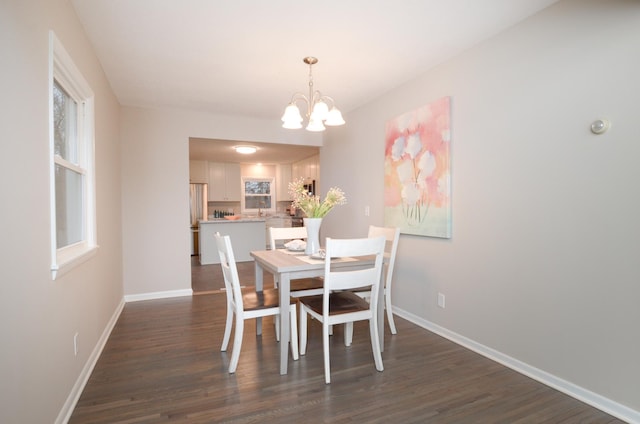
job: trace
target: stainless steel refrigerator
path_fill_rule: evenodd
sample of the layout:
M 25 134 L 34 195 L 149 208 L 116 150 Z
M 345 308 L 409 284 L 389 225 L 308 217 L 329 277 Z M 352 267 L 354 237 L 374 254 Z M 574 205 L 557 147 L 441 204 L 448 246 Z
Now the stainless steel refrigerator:
M 198 220 L 206 220 L 208 215 L 207 206 L 207 184 L 191 184 L 190 185 L 190 221 L 191 243 L 191 255 L 199 255 L 199 233 Z

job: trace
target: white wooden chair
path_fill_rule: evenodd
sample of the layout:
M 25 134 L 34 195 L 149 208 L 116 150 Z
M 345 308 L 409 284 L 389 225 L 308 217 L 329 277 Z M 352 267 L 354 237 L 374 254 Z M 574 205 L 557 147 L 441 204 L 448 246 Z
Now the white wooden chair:
M 305 227 L 269 227 L 270 250 L 274 250 L 282 245 L 282 242 L 286 242 L 297 239 L 306 240 L 307 236 L 307 231 Z M 295 297 L 323 294 L 323 283 L 322 279 L 316 278 L 308 278 L 304 279 L 291 280 L 290 285 L 290 296 Z M 274 280 L 274 286 L 278 287 L 279 282 L 276 277 Z
M 372 238 L 382 236 L 386 238 L 385 249 L 385 258 L 388 258 L 384 267 L 385 271 L 383 272 L 385 285 L 384 291 L 386 314 L 392 334 L 397 334 L 397 332 L 392 311 L 391 294 L 392 278 L 400 232 L 400 228 L 394 227 L 379 227 L 371 225 L 368 232 L 368 237 Z M 368 299 L 372 296 L 369 290 L 355 290 L 354 292 L 360 296 Z M 350 345 L 350 340 L 347 344 Z
M 222 344 L 221 351 L 226 351 L 229 343 L 233 322 L 233 314 L 236 318 L 236 325 L 231 360 L 229 366 L 229 373 L 235 373 L 239 361 L 244 329 L 244 320 L 273 315 L 278 326 L 279 320 L 279 294 L 277 289 L 266 289 L 261 292 L 241 292 L 239 279 L 234 255 L 229 236 L 222 236 L 216 232 L 215 238 L 223 274 L 227 299 L 227 311 L 225 331 Z M 294 361 L 298 359 L 297 309 L 295 300 L 291 299 L 290 309 L 291 319 L 291 350 Z
M 383 236 L 375 238 L 347 239 L 338 240 L 326 238 L 326 258 L 357 257 L 361 256 L 376 255 L 372 265 L 367 268 L 352 268 L 332 269 L 330 260 L 325 260 L 325 271 L 323 295 L 298 297 L 300 304 L 300 352 L 303 356 L 306 352 L 307 336 L 307 314 L 321 322 L 323 327 L 323 343 L 325 378 L 326 383 L 330 384 L 330 367 L 329 344 L 330 326 L 337 324 L 350 323 L 362 320 L 369 320 L 371 342 L 376 369 L 382 372 L 384 368 L 382 360 L 377 323 L 377 300 L 382 268 L 385 243 Z M 366 287 L 371 291 L 371 303 L 367 301 L 350 290 Z

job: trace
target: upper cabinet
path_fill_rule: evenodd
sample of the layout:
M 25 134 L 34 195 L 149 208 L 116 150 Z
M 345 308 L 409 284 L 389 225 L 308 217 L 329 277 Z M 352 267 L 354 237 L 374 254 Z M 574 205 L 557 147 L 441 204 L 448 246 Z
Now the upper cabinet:
M 292 179 L 292 164 L 280 164 L 276 166 L 276 197 L 277 201 L 291 201 L 292 199 L 288 191 L 288 186 Z
M 296 180 L 300 178 L 304 179 L 305 183 L 309 183 L 313 180 L 318 181 L 320 173 L 319 170 L 319 155 L 315 155 L 306 159 L 296 162 L 292 164 L 292 180 Z
M 234 201 L 239 202 L 241 199 L 241 171 L 240 164 L 234 163 L 230 163 L 208 162 L 208 180 L 209 184 L 208 191 L 208 201 Z
M 208 173 L 208 162 L 203 160 L 189 160 L 189 169 L 190 183 L 208 183 L 209 176 Z

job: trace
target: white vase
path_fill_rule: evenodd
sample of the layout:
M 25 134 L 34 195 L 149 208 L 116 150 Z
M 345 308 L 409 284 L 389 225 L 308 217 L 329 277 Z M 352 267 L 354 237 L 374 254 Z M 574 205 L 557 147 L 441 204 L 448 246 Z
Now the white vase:
M 306 255 L 311 255 L 317 253 L 320 249 L 319 231 L 322 222 L 322 218 L 303 218 L 304 225 L 307 230 L 307 238 L 305 252 Z

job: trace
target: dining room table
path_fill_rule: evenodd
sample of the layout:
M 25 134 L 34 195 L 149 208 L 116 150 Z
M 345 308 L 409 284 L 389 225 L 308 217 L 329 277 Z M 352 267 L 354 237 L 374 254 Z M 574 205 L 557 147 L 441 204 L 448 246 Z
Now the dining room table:
M 286 249 L 278 249 L 274 250 L 265 250 L 251 251 L 250 255 L 255 261 L 255 291 L 262 291 L 264 286 L 264 272 L 269 272 L 279 281 L 280 329 L 280 375 L 287 374 L 289 354 L 290 330 L 290 316 L 289 312 L 290 296 L 290 281 L 296 279 L 320 277 L 324 276 L 325 258 L 313 255 L 307 255 L 302 251 L 293 251 Z M 369 257 L 347 258 L 336 258 L 330 259 L 334 268 L 361 268 L 369 266 L 374 263 L 374 256 Z M 382 352 L 384 345 L 384 287 L 383 278 L 384 272 L 382 272 L 378 295 L 377 323 L 380 343 Z M 258 317 L 257 324 L 257 333 L 261 335 L 262 323 Z M 388 258 L 385 254 L 385 264 Z

